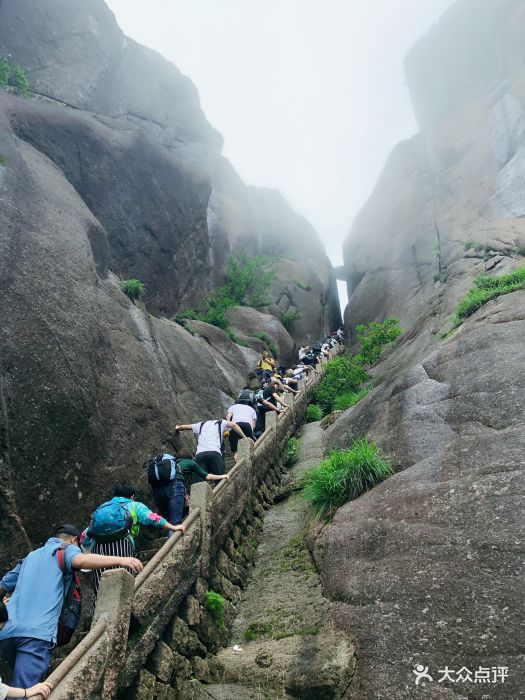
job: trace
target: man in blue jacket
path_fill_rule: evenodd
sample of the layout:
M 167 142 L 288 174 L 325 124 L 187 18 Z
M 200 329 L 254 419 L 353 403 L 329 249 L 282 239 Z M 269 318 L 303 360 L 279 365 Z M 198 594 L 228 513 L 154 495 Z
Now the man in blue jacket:
M 64 597 L 64 591 L 68 589 L 74 569 L 88 569 L 93 570 L 113 566 L 130 568 L 136 572 L 142 571 L 142 563 L 134 557 L 105 556 L 83 553 L 78 545 L 80 532 L 72 525 L 66 524 L 58 527 L 54 537 L 49 538 L 44 546 L 31 552 L 12 570 L 0 580 L 0 597 L 5 593 L 12 594 L 8 603 L 9 618 L 0 634 L 0 650 L 5 658 L 14 668 L 12 683 L 15 687 L 28 688 L 42 680 L 50 664 L 52 651 L 57 641 L 57 630 Z M 64 560 L 66 574 L 62 572 L 57 559 L 57 551 L 65 545 Z

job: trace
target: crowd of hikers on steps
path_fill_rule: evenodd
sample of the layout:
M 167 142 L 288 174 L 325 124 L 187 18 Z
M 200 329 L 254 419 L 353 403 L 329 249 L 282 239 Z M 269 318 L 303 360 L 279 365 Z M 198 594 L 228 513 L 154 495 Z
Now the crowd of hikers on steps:
M 330 336 L 310 347 L 304 346 L 299 349 L 299 362 L 293 367 L 279 366 L 267 351 L 263 352 L 254 374 L 256 386 L 246 385 L 226 413 L 224 419 L 200 421 L 176 426 L 176 431 L 191 430 L 198 440 L 195 455 L 186 450 L 174 455 L 163 453 L 146 460 L 144 467 L 158 513 L 136 500 L 137 490 L 132 484 L 115 485 L 112 498 L 96 509 L 87 528 L 81 531 L 71 524 L 61 524 L 43 546 L 31 552 L 0 580 L 0 657 L 12 670 L 11 685 L 0 682 L 0 699 L 41 696 L 48 698 L 52 685 L 43 681 L 50 665 L 53 649 L 70 643 L 80 618 L 82 596 L 78 570 L 92 570 L 96 601 L 102 571 L 114 568 L 124 568 L 134 575 L 143 570 L 143 564 L 136 556 L 136 540 L 141 524 L 167 530 L 168 537 L 177 532 L 186 532 L 182 521 L 192 483 L 204 480 L 212 482 L 229 479 L 224 463 L 224 437 L 228 434 L 232 454 L 236 460 L 239 439 L 246 438 L 256 441 L 265 430 L 265 413 L 286 411 L 289 406 L 285 396 L 298 392 L 298 382 L 317 372 L 316 366 L 323 356 L 329 356 L 330 350 L 343 342 L 343 330 L 339 329 Z

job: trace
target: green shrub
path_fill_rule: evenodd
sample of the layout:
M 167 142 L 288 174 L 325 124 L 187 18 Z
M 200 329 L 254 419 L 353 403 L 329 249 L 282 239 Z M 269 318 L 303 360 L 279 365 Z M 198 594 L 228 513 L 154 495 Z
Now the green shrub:
M 520 267 L 508 273 L 497 276 L 481 275 L 475 278 L 474 285 L 458 304 L 455 314 L 452 319 L 452 323 L 456 327 L 461 324 L 463 320 L 471 315 L 489 301 L 502 295 L 523 289 L 525 289 L 525 267 Z
M 325 366 L 326 370 L 325 376 L 321 384 L 314 393 L 316 403 L 320 406 L 324 413 L 329 413 L 333 410 L 335 397 L 341 394 L 358 391 L 361 385 L 370 379 L 370 375 L 364 370 L 362 366 L 351 357 L 340 355 L 327 362 Z
M 434 246 L 434 249 L 435 255 L 438 259 L 441 257 L 442 253 L 442 248 L 441 241 L 437 240 Z
M 10 72 L 10 67 L 8 61 L 3 55 L 0 59 L 0 88 L 5 88 L 8 84 Z
M 225 624 L 224 617 L 225 599 L 219 594 L 213 591 L 207 591 L 205 598 L 205 608 L 209 611 L 218 627 L 224 628 Z
M 301 281 L 296 279 L 294 282 L 297 287 L 305 291 L 311 291 L 312 287 L 312 285 Z
M 26 71 L 23 67 L 19 65 L 15 65 L 13 68 L 10 83 L 24 96 L 28 96 L 30 92 L 30 85 L 28 80 Z
M 277 358 L 279 354 L 279 351 L 277 346 L 272 339 L 267 333 L 263 332 L 256 332 L 251 336 L 259 339 L 264 342 L 270 352 L 273 358 Z
M 355 392 L 345 392 L 335 397 L 333 404 L 334 410 L 341 410 L 343 411 L 356 404 L 369 393 L 373 390 L 373 387 L 367 386 Z
M 344 450 L 334 450 L 307 477 L 304 488 L 304 496 L 310 503 L 316 515 L 320 517 L 328 516 L 349 500 L 353 500 L 392 474 L 392 470 L 388 459 L 381 455 L 377 446 L 369 442 L 367 438 L 354 440 L 351 448 Z
M 121 290 L 133 301 L 141 298 L 146 290 L 145 286 L 139 279 L 134 278 L 132 279 L 120 281 Z
M 367 325 L 357 325 L 356 330 L 357 336 L 360 343 L 360 350 L 359 355 L 355 359 L 365 365 L 372 365 L 377 362 L 384 348 L 392 343 L 403 331 L 399 324 L 399 319 L 394 317 L 381 322 L 372 322 Z
M 314 422 L 318 421 L 322 419 L 324 414 L 322 409 L 320 405 L 315 404 L 311 404 L 307 406 L 306 414 L 306 418 L 307 422 Z
M 204 307 L 203 311 L 189 310 L 177 313 L 175 319 L 178 323 L 186 319 L 201 320 L 228 332 L 229 324 L 225 314 L 228 308 L 238 305 L 260 306 L 269 303 L 265 298 L 275 274 L 273 259 L 261 252 L 250 258 L 245 253 L 233 254 L 229 260 L 226 272 L 226 283 L 204 301 Z
M 290 467 L 297 462 L 298 458 L 299 451 L 300 445 L 300 441 L 295 436 L 291 436 L 288 440 L 284 449 L 283 458 L 285 465 Z
M 301 318 L 301 312 L 297 309 L 290 309 L 282 313 L 281 318 L 281 322 L 285 329 L 289 331 L 291 330 L 295 322 Z
M 357 337 L 360 343 L 360 351 L 357 355 L 351 356 L 342 355 L 332 359 L 325 365 L 326 369 L 325 377 L 315 393 L 315 399 L 326 415 L 334 410 L 336 398 L 342 395 L 354 394 L 362 389 L 362 385 L 372 378 L 363 367 L 375 364 L 378 360 L 384 348 L 390 344 L 403 332 L 398 318 L 389 318 L 382 322 L 373 322 L 367 325 L 359 325 L 356 329 Z M 348 399 L 341 399 L 342 406 Z
M 226 283 L 221 290 L 232 302 L 229 306 L 240 305 L 255 306 L 253 307 L 268 305 L 269 301 L 267 297 L 271 284 L 275 276 L 275 261 L 263 251 L 250 258 L 246 253 L 242 252 L 231 256 L 228 262 L 226 273 Z

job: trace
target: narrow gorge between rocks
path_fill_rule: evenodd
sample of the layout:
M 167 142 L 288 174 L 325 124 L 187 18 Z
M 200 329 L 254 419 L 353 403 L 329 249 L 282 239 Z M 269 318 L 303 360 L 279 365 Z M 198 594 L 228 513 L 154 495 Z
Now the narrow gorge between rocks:
M 452 0 L 436 23 L 408 50 L 403 67 L 416 128 L 393 148 L 366 202 L 348 228 L 341 266 L 331 265 L 340 252 L 275 190 L 246 184 L 224 154 L 224 140 L 203 112 L 197 88 L 170 60 L 125 35 L 105 0 L 0 0 L 0 575 L 39 547 L 61 522 L 84 527 L 118 482 L 132 482 L 147 506 L 154 506 L 143 463 L 155 454 L 194 454 L 198 435 L 175 427 L 224 417 L 244 386 L 256 392 L 278 369 L 278 388 L 306 350 L 328 342 L 344 320 L 345 346 L 330 345 L 316 375 L 301 379 L 288 411 L 268 411 L 256 444 L 241 439 L 236 462 L 227 450 L 228 481 L 192 483 L 185 532 L 166 539 L 142 532 L 136 549 L 144 567 L 135 578 L 122 568 L 104 572 L 93 617 L 91 578 L 82 572 L 83 612 L 71 644 L 54 650 L 49 700 L 519 700 L 525 691 L 524 519 L 525 342 L 525 0 Z M 302 487 L 319 466 L 345 458 L 365 442 L 385 470 L 354 490 L 350 466 L 342 492 L 317 514 Z M 341 145 L 330 173 L 308 159 L 293 168 L 271 152 L 281 170 L 312 172 L 329 181 L 350 158 Z M 396 111 L 369 76 L 370 91 L 383 112 L 385 133 Z M 337 132 L 333 114 L 318 96 L 309 75 L 307 94 L 321 104 L 324 127 Z M 374 28 L 372 51 L 395 35 L 387 21 Z M 291 436 L 300 438 L 298 462 L 290 466 L 286 456 Z M 345 281 L 349 300 L 341 316 L 336 280 Z M 278 368 L 263 369 L 263 352 L 275 356 Z M 10 683 L 12 669 L 3 663 L 1 677 Z M 333 97 L 348 93 L 342 82 Z M 9 619 L 0 638 L 9 639 Z

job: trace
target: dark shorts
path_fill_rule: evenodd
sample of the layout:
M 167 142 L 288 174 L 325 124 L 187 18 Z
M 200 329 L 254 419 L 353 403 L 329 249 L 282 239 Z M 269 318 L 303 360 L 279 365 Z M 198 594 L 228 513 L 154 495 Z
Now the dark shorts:
M 234 430 L 231 430 L 229 436 L 230 447 L 232 452 L 233 453 L 237 452 L 238 444 L 239 440 L 242 439 Z M 251 424 L 244 422 L 237 423 L 237 424 L 248 438 L 253 438 L 253 432 Z
M 217 475 L 221 475 L 225 473 L 225 468 L 224 459 L 221 453 L 214 451 L 207 451 L 196 454 L 195 458 L 195 462 L 205 469 L 209 473 Z

